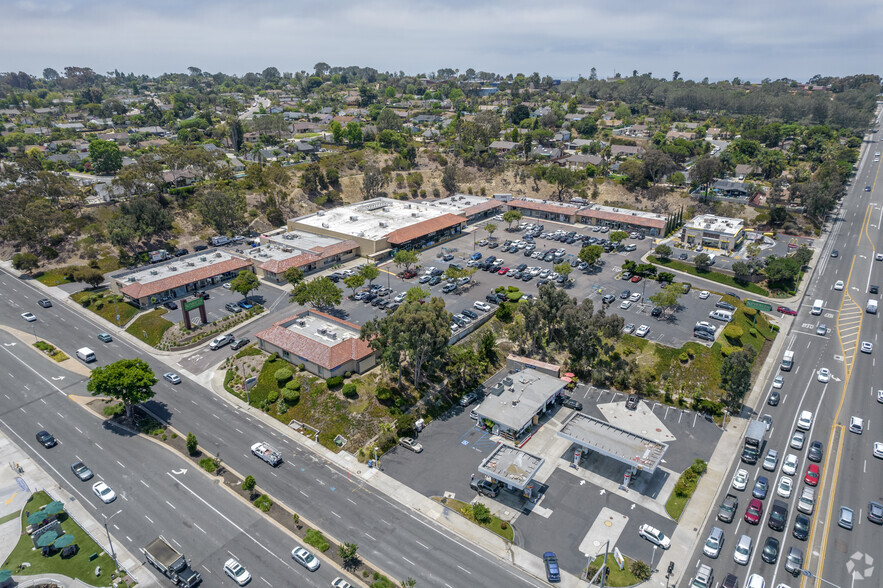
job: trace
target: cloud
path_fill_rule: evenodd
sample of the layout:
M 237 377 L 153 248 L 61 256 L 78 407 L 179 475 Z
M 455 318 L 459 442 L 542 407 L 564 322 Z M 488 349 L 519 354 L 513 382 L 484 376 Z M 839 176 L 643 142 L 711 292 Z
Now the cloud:
M 151 74 L 184 70 L 191 65 L 205 70 L 241 74 L 273 65 L 283 71 L 311 70 L 316 62 L 374 67 L 382 71 L 430 72 L 442 67 L 510 73 L 539 73 L 565 78 L 587 75 L 593 65 L 603 76 L 636 71 L 667 77 L 676 69 L 686 78 L 729 79 L 736 76 L 755 81 L 765 77 L 805 79 L 816 73 L 838 75 L 876 71 L 883 37 L 883 3 L 869 0 L 820 1 L 816 0 L 746 0 L 728 3 L 702 0 L 561 1 L 546 3 L 517 0 L 375 0 L 371 1 L 259 0 L 251 3 L 159 0 L 143 3 L 96 0 L 85 3 L 53 0 L 22 0 L 3 9 L 9 26 L 0 40 L 0 69 L 40 73 L 44 67 L 87 66 L 99 71 L 117 70 Z

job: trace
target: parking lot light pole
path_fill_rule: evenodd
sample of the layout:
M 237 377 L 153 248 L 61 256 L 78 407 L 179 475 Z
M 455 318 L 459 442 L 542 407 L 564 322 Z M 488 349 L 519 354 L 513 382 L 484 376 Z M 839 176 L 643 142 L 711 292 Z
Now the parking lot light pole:
M 122 508 L 115 513 L 106 519 L 104 524 L 111 553 L 115 566 L 115 570 L 116 572 L 119 568 L 115 551 L 113 547 L 111 538 L 109 534 L 108 524 L 111 519 L 122 512 Z
M 840 588 L 839 586 L 821 577 L 816 575 L 811 571 L 807 569 L 802 569 L 801 572 L 803 576 L 815 579 L 835 587 L 836 588 Z
M 654 570 L 654 568 L 653 568 L 655 560 L 655 556 L 657 549 L 657 547 L 658 546 L 654 545 L 651 557 L 651 562 L 650 566 L 651 574 Z

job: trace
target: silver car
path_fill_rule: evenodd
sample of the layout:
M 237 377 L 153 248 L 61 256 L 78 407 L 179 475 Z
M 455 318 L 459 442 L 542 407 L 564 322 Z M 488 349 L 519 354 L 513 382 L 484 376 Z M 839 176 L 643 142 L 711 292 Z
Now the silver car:
M 740 538 L 734 552 L 734 561 L 738 564 L 743 565 L 747 565 L 751 556 L 752 544 L 752 540 L 750 536 L 743 534 Z
M 718 557 L 724 542 L 724 534 L 722 529 L 716 526 L 712 528 L 703 548 L 703 553 L 710 558 L 716 558 Z

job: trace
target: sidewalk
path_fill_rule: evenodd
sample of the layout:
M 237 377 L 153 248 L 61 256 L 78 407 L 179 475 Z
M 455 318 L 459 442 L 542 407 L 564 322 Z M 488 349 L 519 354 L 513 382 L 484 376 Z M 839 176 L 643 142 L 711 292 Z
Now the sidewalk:
M 107 544 L 107 536 L 103 524 L 94 518 L 69 491 L 62 487 L 33 460 L 4 432 L 0 431 L 0 487 L 6 495 L 12 494 L 8 503 L 6 498 L 0 502 L 0 517 L 16 512 L 20 513 L 30 495 L 36 491 L 43 490 L 53 498 L 64 503 L 65 512 L 97 543 L 109 554 L 110 550 Z M 119 540 L 114 538 L 113 543 L 119 566 L 138 582 L 139 586 L 151 587 L 160 585 L 154 576 L 144 566 L 140 559 L 127 550 Z M 5 560 L 18 542 L 22 531 L 20 522 L 17 518 L 0 526 L 0 560 Z M 64 586 L 88 586 L 81 582 L 58 576 L 58 582 Z M 33 579 L 27 575 L 16 578 L 26 583 L 19 585 L 26 585 Z M 16 473 L 11 466 L 6 464 L 18 464 L 23 473 Z

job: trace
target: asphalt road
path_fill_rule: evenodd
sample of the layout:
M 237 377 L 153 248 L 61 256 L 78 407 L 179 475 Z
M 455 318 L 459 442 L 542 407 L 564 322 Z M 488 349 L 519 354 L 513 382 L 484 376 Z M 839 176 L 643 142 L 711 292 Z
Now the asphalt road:
M 874 261 L 874 254 L 882 245 L 883 188 L 876 182 L 880 164 L 873 161 L 873 153 L 880 150 L 880 143 L 875 136 L 861 163 L 856 180 L 823 235 L 827 239 L 798 312 L 783 332 L 787 339 L 786 348 L 795 351 L 795 367 L 791 372 L 772 371 L 767 381 L 757 383 L 765 389 L 756 412 L 770 414 L 774 419 L 763 450 L 778 449 L 780 457 L 775 473 L 741 463 L 736 451 L 729 474 L 700 534 L 697 549 L 687 566 L 691 576 L 701 562 L 713 567 L 717 583 L 728 573 L 736 573 L 742 586 L 752 572 L 764 576 L 767 586 L 822 586 L 821 580 L 793 578 L 784 570 L 784 560 L 790 546 L 798 547 L 804 553 L 804 568 L 834 585 L 860 588 L 883 585 L 880 548 L 881 527 L 866 520 L 868 500 L 881 500 L 883 484 L 883 463 L 872 455 L 873 442 L 883 440 L 880 415 L 883 408 L 875 399 L 880 371 L 876 366 L 880 317 L 864 312 L 867 299 L 881 297 L 868 293 L 868 285 L 883 283 L 883 262 Z M 804 484 L 808 443 L 821 440 L 825 450 L 808 541 L 797 540 L 792 533 L 797 512 L 795 505 Z M 756 477 L 766 475 L 771 485 L 760 524 L 752 527 L 743 518 Z M 781 462 L 788 453 L 798 455 L 799 467 L 793 478 L 794 488 L 788 500 L 776 495 L 775 487 L 782 475 Z M 796 450 L 789 446 L 799 413 L 806 409 L 815 415 L 804 449 Z M 785 532 L 775 532 L 767 526 L 769 508 L 774 499 L 786 500 L 790 507 Z M 720 557 L 714 561 L 702 554 L 702 547 L 712 525 L 723 528 L 726 540 Z M 740 497 L 736 519 L 730 525 L 716 520 L 717 509 L 727 492 Z M 737 565 L 733 559 L 734 548 L 741 533 L 753 538 L 753 550 L 748 566 Z M 780 554 L 776 564 L 767 564 L 759 556 L 767 536 L 780 539 Z M 785 376 L 781 402 L 776 408 L 765 405 L 775 375 Z M 836 525 L 840 505 L 855 510 L 855 528 L 849 531 Z M 747 469 L 750 475 L 749 487 L 740 493 L 729 485 L 737 468 Z M 864 432 L 860 435 L 848 431 L 849 418 L 854 415 L 865 418 Z M 816 371 L 825 366 L 833 375 L 828 383 L 819 382 Z M 857 348 L 862 340 L 876 344 L 872 354 L 861 354 Z M 809 313 L 815 299 L 824 300 L 822 315 Z M 822 322 L 829 328 L 825 335 L 817 335 L 816 328 Z M 832 288 L 837 279 L 846 282 L 843 292 Z M 873 192 L 864 192 L 864 185 L 873 185 Z M 831 257 L 831 250 L 839 250 L 839 257 Z M 779 363 L 780 356 L 769 360 Z

